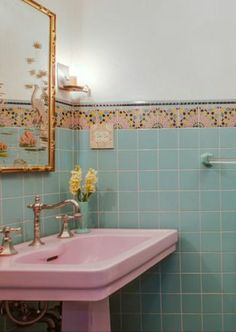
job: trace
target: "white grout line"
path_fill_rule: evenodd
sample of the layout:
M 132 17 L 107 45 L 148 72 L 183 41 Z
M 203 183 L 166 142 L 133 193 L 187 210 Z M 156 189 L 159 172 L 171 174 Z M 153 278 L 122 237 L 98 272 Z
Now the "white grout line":
M 223 291 L 224 272 L 223 269 L 223 252 L 222 233 L 222 201 L 222 191 L 221 189 L 219 193 L 220 197 L 220 212 L 219 210 L 220 218 L 220 235 L 221 233 L 220 240 L 220 263 L 221 281 L 221 316 L 222 320 L 221 327 L 223 332 L 224 330 L 224 310 Z M 221 153 L 221 144 L 220 129 L 218 129 L 218 146 L 219 150 L 218 154 L 220 157 Z M 222 187 L 222 169 L 220 169 L 219 172 L 219 189 L 223 188 Z

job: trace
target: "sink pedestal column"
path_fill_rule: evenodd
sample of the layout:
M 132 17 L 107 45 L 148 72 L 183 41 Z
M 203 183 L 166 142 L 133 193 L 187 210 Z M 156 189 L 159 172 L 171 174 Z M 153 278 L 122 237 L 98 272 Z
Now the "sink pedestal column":
M 71 301 L 67 302 L 63 302 L 62 317 L 62 332 L 111 332 L 110 321 L 109 297 L 103 300 L 92 302 L 73 302 Z

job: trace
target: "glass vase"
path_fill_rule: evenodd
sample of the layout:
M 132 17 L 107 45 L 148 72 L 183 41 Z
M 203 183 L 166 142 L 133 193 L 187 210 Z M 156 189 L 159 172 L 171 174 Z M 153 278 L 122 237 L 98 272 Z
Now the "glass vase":
M 79 233 L 88 233 L 91 231 L 88 228 L 88 202 L 79 202 L 81 216 L 78 222 L 78 227 L 76 231 L 74 232 Z

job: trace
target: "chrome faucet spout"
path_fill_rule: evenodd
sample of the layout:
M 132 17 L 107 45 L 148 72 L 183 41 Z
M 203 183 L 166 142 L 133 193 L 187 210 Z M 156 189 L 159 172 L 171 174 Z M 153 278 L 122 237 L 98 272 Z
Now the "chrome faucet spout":
M 54 209 L 61 208 L 68 205 L 72 205 L 74 208 L 74 215 L 75 219 L 79 217 L 80 215 L 80 209 L 79 205 L 77 201 L 73 199 L 69 199 L 53 204 L 46 204 L 42 203 L 40 198 L 37 194 L 37 196 L 35 196 L 35 201 L 33 204 L 27 205 L 28 208 L 32 208 L 34 213 L 34 237 L 33 241 L 28 245 L 33 246 L 40 246 L 45 244 L 41 241 L 40 236 L 40 214 L 42 210 L 47 209 Z
M 41 210 L 42 209 L 54 209 L 63 207 L 68 205 L 72 205 L 74 208 L 74 214 L 76 214 L 80 212 L 80 208 L 78 202 L 76 200 L 72 199 L 68 199 L 54 204 L 42 204 Z

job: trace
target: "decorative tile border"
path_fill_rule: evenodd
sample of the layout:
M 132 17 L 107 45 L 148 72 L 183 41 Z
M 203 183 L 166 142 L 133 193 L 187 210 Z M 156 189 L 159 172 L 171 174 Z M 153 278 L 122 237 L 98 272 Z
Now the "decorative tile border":
M 90 104 L 74 105 L 60 101 L 56 101 L 56 127 L 74 129 L 74 130 L 89 129 L 91 125 L 96 124 L 108 123 L 113 125 L 115 129 L 136 129 L 159 128 L 185 128 L 204 127 L 208 128 L 219 127 L 236 127 L 236 102 L 232 101 L 212 102 L 177 102 L 161 103 L 155 102 L 151 103 L 97 104 Z M 25 127 L 32 127 L 32 109 L 29 102 L 12 101 L 7 103 L 1 111 L 0 126 Z
M 157 103 L 149 104 L 124 104 L 112 105 L 108 104 L 94 105 L 82 105 L 74 107 L 74 118 L 75 129 L 88 129 L 92 124 L 99 123 L 109 123 L 113 124 L 114 128 L 121 129 L 169 128 L 186 128 L 203 127 L 207 128 L 220 127 L 236 127 L 236 103 L 232 102 L 228 103 L 224 102 L 206 103 L 201 102 L 192 104 L 188 103 L 173 103 L 158 105 Z

